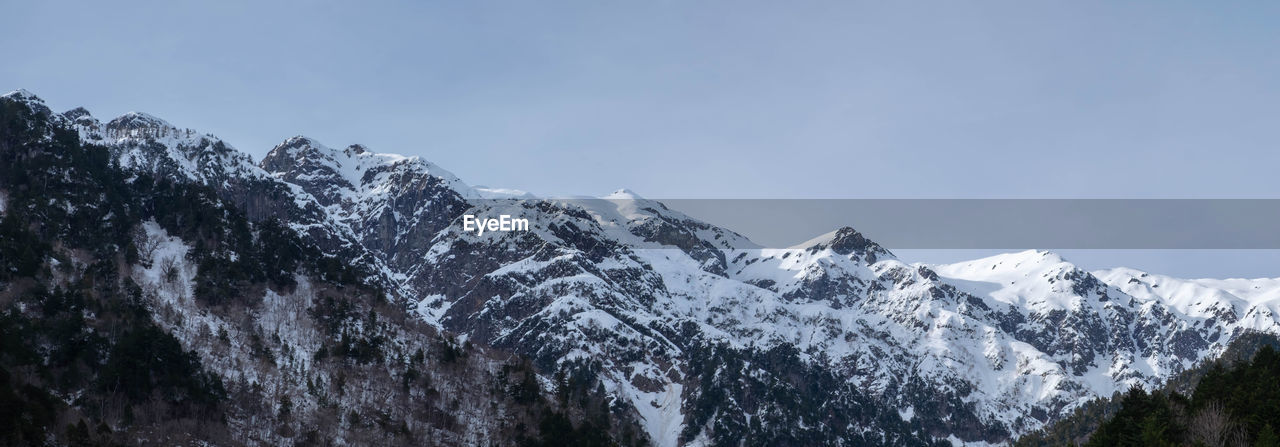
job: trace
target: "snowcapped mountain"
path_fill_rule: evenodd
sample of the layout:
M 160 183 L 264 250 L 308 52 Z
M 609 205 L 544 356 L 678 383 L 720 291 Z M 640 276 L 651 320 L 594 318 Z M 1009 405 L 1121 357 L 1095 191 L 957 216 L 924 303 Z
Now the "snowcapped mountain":
M 327 208 L 328 202 L 311 195 L 306 182 L 283 182 L 253 162 L 251 157 L 212 135 L 199 133 L 190 129 L 180 129 L 159 118 L 141 112 L 131 112 L 102 124 L 83 108 L 77 108 L 51 117 L 75 130 L 84 143 L 106 146 L 112 159 L 127 171 L 209 186 L 253 220 L 276 219 L 287 224 L 323 249 L 327 255 L 349 260 L 364 270 L 370 281 L 394 293 L 412 294 L 394 274 L 384 257 L 370 253 L 342 216 Z M 27 101 L 43 107 L 43 102 L 26 93 Z M 310 141 L 295 137 L 290 142 Z
M 327 216 L 352 234 L 359 245 L 388 266 L 386 275 L 403 289 L 399 293 L 402 297 L 417 296 L 416 284 L 408 273 L 417 268 L 428 242 L 470 206 L 466 201 L 478 199 L 480 195 L 450 173 L 418 158 L 370 152 L 360 145 L 353 145 L 341 150 L 332 149 L 306 137 L 293 137 L 272 149 L 259 165 L 274 178 L 300 188 L 325 210 Z
M 730 230 L 695 219 L 624 189 L 600 198 L 541 199 L 521 191 L 469 186 L 446 170 L 418 158 L 375 153 L 359 144 L 336 150 L 306 137 L 293 137 L 276 146 L 259 164 L 215 137 L 177 128 L 148 114 L 132 113 L 101 123 L 82 108 L 54 115 L 30 92 L 5 95 L 74 130 L 82 143 L 101 146 L 124 171 L 206 185 L 254 221 L 278 220 L 334 258 L 360 268 L 367 282 L 387 291 L 389 299 L 424 322 L 477 344 L 529 357 L 547 383 L 585 374 L 599 379 L 615 413 L 635 416 L 655 445 L 735 445 L 744 438 L 767 444 L 924 445 L 937 439 L 960 443 L 1000 443 L 1062 417 L 1086 401 L 1137 385 L 1151 386 L 1218 352 L 1245 330 L 1280 330 L 1280 280 L 1182 280 L 1126 269 L 1087 272 L 1051 252 L 1026 251 L 942 266 L 906 262 L 852 228 L 841 228 L 791 248 L 762 248 Z M 462 230 L 464 214 L 528 219 L 529 231 L 475 233 Z
M 527 358 L 459 341 L 424 324 L 388 301 L 379 281 L 343 250 L 325 254 L 317 243 L 348 240 L 340 232 L 326 237 L 327 220 L 285 221 L 327 215 L 303 193 L 249 164 L 226 162 L 248 159 L 150 120 L 132 114 L 114 122 L 133 122 L 103 144 L 83 144 L 80 131 L 49 111 L 34 95 L 21 92 L 0 97 L 0 308 L 0 445 L 271 445 L 331 443 L 345 445 L 491 445 L 519 443 L 541 445 L 568 438 L 635 446 L 637 426 L 624 412 L 613 413 L 594 379 L 577 377 L 573 382 L 544 387 Z M 244 206 L 277 206 L 279 214 L 258 214 L 254 221 Z M 182 135 L 172 147 L 157 143 L 156 138 Z M 246 201 L 242 189 L 271 194 Z M 75 117 L 92 131 L 93 120 Z M 123 167 L 121 158 L 141 162 Z

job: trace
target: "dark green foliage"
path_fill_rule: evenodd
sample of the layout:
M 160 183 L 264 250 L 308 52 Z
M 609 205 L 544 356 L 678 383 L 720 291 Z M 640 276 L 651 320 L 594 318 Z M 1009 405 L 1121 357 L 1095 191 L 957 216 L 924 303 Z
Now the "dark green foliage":
M 122 335 L 111 348 L 109 359 L 99 372 L 98 387 L 110 393 L 120 393 L 136 404 L 154 398 L 168 402 L 171 408 L 182 414 L 201 408 L 208 409 L 216 405 L 226 394 L 220 379 L 213 374 L 201 370 L 200 362 L 193 353 L 184 352 L 177 340 L 167 333 L 151 325 L 143 325 Z
M 19 298 L 19 303 L 33 311 L 21 312 L 11 306 L 0 316 L 0 420 L 11 422 L 0 426 L 0 443 L 24 444 L 50 433 L 61 433 L 50 425 L 56 420 L 80 414 L 123 414 L 124 418 L 92 421 L 108 434 L 112 432 L 108 424 L 120 427 L 140 422 L 131 416 L 133 406 L 160 407 L 169 418 L 201 417 L 214 423 L 225 394 L 221 381 L 214 375 L 204 370 L 195 355 L 183 351 L 177 340 L 153 324 L 146 313 L 118 290 L 110 288 L 100 296 L 89 293 L 88 283 L 104 283 L 87 278 L 78 288 L 47 291 L 40 288 L 27 289 Z M 69 440 L 96 439 L 102 430 L 81 430 L 81 424 L 59 427 Z M 54 398 L 54 394 L 80 396 L 69 406 Z M 84 318 L 91 311 L 95 318 Z M 114 334 L 111 328 L 124 330 Z
M 941 441 L 921 441 L 930 438 L 897 415 L 830 372 L 802 361 L 798 352 L 790 345 L 779 345 L 768 351 L 738 350 L 723 344 L 705 344 L 688 351 L 692 375 L 701 381 L 688 413 L 683 440 L 688 441 L 704 427 L 708 428 L 714 446 L 759 445 L 947 445 Z M 883 430 L 875 433 L 862 432 L 853 427 L 875 426 Z
M 286 419 L 292 414 L 293 404 L 292 399 L 286 394 L 280 397 L 278 415 L 278 417 L 282 419 Z
M 7 214 L 0 218 L 0 280 L 18 277 L 28 277 L 35 276 L 40 270 L 49 251 L 49 247 L 37 239 L 34 233 L 27 230 L 13 214 Z
M 605 428 L 595 426 L 589 421 L 585 421 L 576 428 L 570 419 L 560 412 L 546 412 L 539 424 L 539 438 L 535 440 L 526 440 L 522 445 L 530 447 L 546 446 L 587 447 L 604 447 L 616 445 L 610 438 Z
M 377 321 L 376 314 L 372 309 L 363 318 L 356 312 L 357 304 L 343 297 L 336 298 L 330 295 L 325 295 L 308 311 L 311 316 L 324 331 L 327 338 L 324 344 L 318 349 L 313 358 L 318 361 L 333 357 L 352 361 L 360 365 L 381 362 L 383 355 L 383 346 L 387 339 L 384 326 Z M 360 303 L 367 306 L 373 303 Z
M 249 347 L 253 357 L 269 364 L 274 362 L 274 355 L 264 342 L 261 335 L 256 330 L 250 334 Z
M 347 324 L 352 321 L 355 315 L 353 303 L 345 299 L 337 298 L 331 295 L 324 295 L 308 312 L 326 332 L 329 337 L 336 337 Z
M 1105 421 L 1109 419 L 1119 410 L 1122 394 L 1117 393 L 1111 398 L 1099 398 L 1085 404 L 1076 410 L 1068 417 L 1040 430 L 1025 435 L 1015 440 L 1014 445 L 1020 447 L 1074 445 L 1083 444 Z
M 214 219 L 182 217 L 208 204 L 195 189 L 138 178 L 130 179 L 109 161 L 105 149 L 81 146 L 72 131 L 48 125 L 48 117 L 12 101 L 0 100 L 0 190 L 5 194 L 6 208 L 0 222 L 0 290 L 6 298 L 0 310 L 0 431 L 0 445 L 110 443 L 118 431 L 134 425 L 163 423 L 154 414 L 171 421 L 199 417 L 199 424 L 218 425 L 225 393 L 218 377 L 204 370 L 194 354 L 183 351 L 179 342 L 152 322 L 149 311 L 141 305 L 141 289 L 118 270 L 123 261 L 139 261 L 132 234 L 145 217 L 171 218 L 169 232 L 213 235 Z M 71 250 L 88 259 L 71 279 L 52 281 L 52 272 L 72 273 Z M 180 208 L 188 211 L 159 214 L 155 211 Z M 170 193 L 152 196 L 158 187 Z M 50 290 L 44 284 L 60 284 Z
M 1112 446 L 1142 446 L 1173 445 L 1177 439 L 1181 439 L 1183 428 L 1172 423 L 1175 416 L 1175 406 L 1171 405 L 1170 398 L 1161 393 L 1149 394 L 1140 388 L 1136 387 L 1129 390 L 1121 401 L 1121 407 L 1111 420 L 1101 426 L 1089 440 L 1089 445 Z
M 362 317 L 356 310 L 359 305 L 368 306 L 376 303 L 355 303 L 344 297 L 325 295 L 308 311 L 311 316 L 324 331 L 327 338 L 325 345 L 320 347 L 313 358 L 317 361 L 332 357 L 349 360 L 361 365 L 380 362 L 383 356 L 383 346 L 387 340 L 384 325 L 379 322 L 373 309 Z
M 1132 389 L 1120 396 L 1085 407 L 1091 411 L 1078 411 L 1072 418 L 1020 439 L 1016 445 L 1062 445 L 1079 442 L 1087 436 L 1087 446 L 1150 446 L 1215 444 L 1214 439 L 1238 440 L 1253 445 L 1276 445 L 1275 427 L 1280 425 L 1280 354 L 1275 348 L 1280 342 L 1274 335 L 1250 333 L 1242 335 L 1229 346 L 1221 358 L 1175 377 L 1164 389 L 1149 393 L 1139 388 Z M 1079 427 L 1089 427 L 1088 420 L 1095 421 L 1096 430 L 1082 435 Z M 1202 421 L 1216 417 L 1220 424 L 1206 424 Z M 1190 390 L 1190 398 L 1183 393 L 1182 389 Z
M 43 389 L 26 383 L 19 384 L 14 382 L 6 369 L 0 367 L 0 442 L 6 445 L 33 444 L 43 440 L 46 432 L 55 421 L 60 408 L 56 398 Z
M 329 398 L 342 396 L 349 381 L 368 380 L 367 370 L 393 370 L 409 356 L 392 354 L 400 347 L 388 342 L 389 325 L 403 320 L 403 309 L 391 310 L 377 289 L 359 282 L 368 275 L 340 259 L 327 257 L 277 220 L 252 221 L 208 187 L 119 169 L 106 148 L 81 145 L 73 131 L 53 125 L 48 115 L 7 99 L 0 101 L 0 191 L 7 205 L 0 219 L 0 445 L 110 445 L 148 441 L 164 445 L 156 436 L 192 437 L 192 444 L 234 445 L 234 440 L 207 436 L 226 433 L 226 418 L 249 420 L 263 416 L 296 422 L 311 407 L 284 393 L 275 401 L 260 398 L 262 386 L 231 380 L 232 398 L 218 376 L 204 369 L 197 357 L 155 322 L 140 287 L 129 278 L 129 266 L 156 262 L 141 252 L 136 234 L 148 220 L 192 246 L 185 263 L 198 266 L 193 292 L 203 311 L 225 314 L 251 312 L 264 288 L 293 289 L 295 273 L 307 275 L 326 295 L 309 310 L 327 337 L 314 355 L 317 362 L 342 363 L 316 382 L 307 376 L 307 388 L 337 420 L 397 437 L 395 442 L 412 445 L 430 443 L 431 439 L 413 439 L 404 419 L 377 408 L 340 408 Z M 517 361 L 506 389 L 488 395 L 521 413 L 522 421 L 504 432 L 528 445 L 615 445 L 613 433 L 627 445 L 645 444 L 635 421 L 620 422 L 595 378 L 565 392 L 575 400 L 562 406 L 548 402 L 528 361 Z M 491 380 L 484 357 L 470 358 L 471 347 L 441 336 L 442 350 L 414 352 L 402 377 L 404 391 L 419 391 L 428 400 L 452 399 L 456 410 L 459 396 L 446 396 L 432 387 L 431 370 L 443 367 L 434 359 L 446 359 L 454 377 L 472 373 Z M 247 333 L 250 348 L 265 368 L 272 368 L 279 337 L 241 326 L 236 338 Z M 282 435 L 306 446 L 327 442 L 315 429 L 282 423 Z M 460 430 L 459 419 L 428 402 L 426 423 L 447 430 Z M 215 338 L 218 348 L 234 348 L 233 337 L 220 325 Z
M 6 115 L 0 122 L 0 190 L 8 193 L 5 216 L 0 221 L 0 278 L 36 275 L 49 250 L 45 241 L 55 240 L 67 246 L 88 249 L 99 259 L 137 259 L 132 234 L 144 220 L 153 219 L 167 232 L 193 244 L 192 256 L 201 273 L 196 279 L 195 296 L 210 305 L 237 304 L 251 305 L 242 291 L 264 281 L 280 289 L 294 286 L 293 273 L 300 270 L 343 284 L 356 284 L 363 274 L 337 260 L 323 256 L 317 248 L 306 243 L 278 221 L 250 222 L 239 210 L 224 203 L 210 187 L 155 178 L 145 173 L 127 172 L 114 167 L 107 148 L 81 145 L 73 131 L 52 125 L 48 119 L 13 101 L 3 100 L 0 109 Z M 53 139 L 41 138 L 43 132 L 52 133 Z
M 541 397 L 541 388 L 538 383 L 536 374 L 533 369 L 532 364 L 526 360 L 526 362 L 518 365 L 504 365 L 501 375 L 505 380 L 510 381 L 513 375 L 516 380 L 509 388 L 508 392 L 517 403 L 524 404 L 529 404 L 534 402 Z
M 580 360 L 566 361 L 555 375 L 557 385 L 555 391 L 557 403 L 548 402 L 543 398 L 532 361 L 526 360 L 504 366 L 499 376 L 503 389 L 515 402 L 522 403 L 535 410 L 537 425 L 537 436 L 520 435 L 518 444 L 524 447 L 563 446 L 586 447 L 625 446 L 648 446 L 648 439 L 638 433 L 635 424 L 621 423 L 611 416 L 613 412 L 609 399 L 598 376 L 600 364 Z
M 1232 418 L 1253 440 L 1268 424 L 1272 427 L 1280 426 L 1280 365 L 1280 354 L 1269 344 L 1260 349 L 1251 362 L 1242 362 L 1229 369 L 1220 367 L 1213 369 L 1202 379 L 1192 395 L 1191 410 L 1196 411 L 1203 409 L 1211 402 L 1221 403 Z
M 446 363 L 453 363 L 465 355 L 465 352 L 457 346 L 457 344 L 453 339 L 443 338 L 437 343 L 441 353 L 440 358 L 441 362 Z
M 367 333 L 348 331 L 343 332 L 336 345 L 330 350 L 333 355 L 349 359 L 359 364 L 367 364 L 377 362 L 382 359 L 382 346 L 386 338 L 375 330 Z
M 1254 444 L 1255 447 L 1280 447 L 1280 436 L 1278 436 L 1273 426 L 1268 423 L 1264 425 L 1259 432 Z

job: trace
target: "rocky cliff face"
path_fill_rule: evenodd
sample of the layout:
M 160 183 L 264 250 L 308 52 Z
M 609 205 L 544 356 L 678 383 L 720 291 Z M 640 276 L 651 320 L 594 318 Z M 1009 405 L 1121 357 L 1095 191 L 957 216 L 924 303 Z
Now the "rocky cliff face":
M 413 291 L 426 285 L 413 276 L 405 274 L 418 268 L 433 238 L 457 219 L 470 205 L 466 200 L 478 198 L 477 194 L 450 173 L 420 159 L 387 154 L 375 154 L 356 144 L 336 151 L 306 137 L 294 137 L 273 148 L 260 164 L 265 171 L 287 184 L 296 185 L 313 197 L 332 219 L 349 229 L 361 246 L 390 268 L 393 277 Z
M 411 311 L 417 320 L 477 344 L 529 356 L 544 378 L 592 376 L 622 414 L 635 414 L 655 444 L 734 444 L 743 438 L 785 444 L 924 444 L 936 439 L 997 443 L 1061 417 L 1092 398 L 1136 385 L 1152 385 L 1218 351 L 1245 329 L 1276 330 L 1278 282 L 1265 280 L 1237 282 L 1185 281 L 1129 270 L 1088 272 L 1049 252 L 1028 251 L 950 265 L 908 264 L 853 228 L 843 228 L 791 249 L 762 249 L 729 230 L 700 221 L 624 190 L 598 199 L 493 198 L 422 159 L 375 153 L 359 144 L 336 150 L 305 137 L 292 138 L 275 147 L 258 165 L 214 137 L 177 129 L 153 117 L 131 113 L 102 125 L 81 108 L 50 117 L 76 129 L 81 142 L 103 146 L 124 170 L 206 185 L 254 221 L 278 220 L 331 257 L 360 268 L 364 280 L 386 291 L 391 304 Z M 462 232 L 462 214 L 528 218 L 529 232 Z
M 275 180 L 248 163 L 220 165 L 248 158 L 204 140 L 182 140 L 200 144 L 165 146 L 154 139 L 187 133 L 158 127 L 156 119 L 134 122 L 132 113 L 113 127 L 132 135 L 98 145 L 81 140 L 87 128 L 73 129 L 65 116 L 52 115 L 34 95 L 20 93 L 0 96 L 0 416 L 0 445 L 280 445 L 295 444 L 414 445 L 553 445 L 562 441 L 584 445 L 636 445 L 645 439 L 631 412 L 610 407 L 597 379 L 579 374 L 559 383 L 543 383 L 526 357 L 461 341 L 424 323 L 393 302 L 359 259 L 340 257 L 358 243 L 327 253 L 318 243 L 348 240 L 341 232 L 313 239 L 315 228 L 286 218 L 306 219 L 324 212 L 300 190 Z M 253 185 L 268 185 L 282 197 L 263 196 L 281 213 L 250 216 L 243 199 Z M 74 121 L 90 127 L 94 122 L 80 113 Z

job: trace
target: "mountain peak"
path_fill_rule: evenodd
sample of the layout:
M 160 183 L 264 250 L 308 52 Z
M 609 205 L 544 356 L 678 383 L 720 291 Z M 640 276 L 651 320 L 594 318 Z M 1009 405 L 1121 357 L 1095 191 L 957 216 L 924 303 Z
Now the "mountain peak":
M 354 144 L 340 150 L 329 147 L 309 137 L 298 135 L 287 139 L 275 147 L 260 161 L 259 166 L 270 173 L 291 178 L 301 175 L 313 176 L 321 173 L 325 176 L 336 180 L 345 187 L 361 189 L 370 181 L 380 182 L 373 177 L 365 178 L 371 172 L 397 172 L 436 177 L 448 184 L 450 188 L 467 197 L 478 197 L 476 193 L 451 173 L 416 156 L 410 157 L 387 153 L 377 153 L 360 144 Z
M 874 263 L 878 259 L 886 255 L 892 255 L 889 251 L 849 226 L 843 226 L 834 231 L 822 235 L 793 247 L 816 251 L 829 248 L 834 252 L 841 255 L 860 254 L 866 254 L 868 263 Z
M 550 364 L 568 358 L 590 361 L 614 405 L 632 405 L 657 445 L 676 445 L 689 420 L 705 427 L 700 415 L 685 417 L 691 405 L 714 404 L 708 412 L 751 423 L 755 409 L 797 398 L 835 403 L 885 402 L 884 415 L 936 426 L 939 433 L 974 443 L 997 443 L 1074 410 L 1079 403 L 1139 384 L 1146 386 L 1202 358 L 1243 328 L 1275 328 L 1280 282 L 1182 280 L 1123 270 L 1100 280 L 1049 251 L 1030 250 L 951 265 L 907 264 L 854 228 L 845 225 L 791 249 L 762 248 L 731 231 L 698 220 L 626 189 L 570 203 L 480 199 L 534 198 L 521 190 L 467 186 L 450 173 L 420 158 L 376 153 L 359 144 L 329 147 L 305 135 L 287 138 L 257 165 L 212 136 L 172 131 L 167 121 L 137 112 L 111 120 L 120 131 L 90 141 L 91 130 L 107 135 L 85 109 L 77 107 L 50 121 L 54 125 L 76 124 L 84 142 L 101 141 L 121 168 L 155 173 L 155 177 L 202 182 L 250 218 L 277 220 L 333 261 L 367 271 L 367 283 L 386 290 L 394 310 L 408 304 L 428 325 L 474 340 L 481 356 L 491 345 Z M 253 287 L 266 298 L 250 301 L 266 319 L 249 320 L 235 340 L 244 340 L 259 329 L 297 321 L 266 347 L 286 362 L 306 361 L 311 351 L 283 348 L 329 344 L 308 318 L 297 319 L 297 305 L 337 290 L 296 270 L 294 291 Z M 195 326 L 160 319 L 216 365 L 228 364 L 222 353 L 236 352 L 235 363 L 256 355 L 248 349 L 229 350 L 196 334 L 208 324 L 236 327 L 165 283 L 157 265 L 136 274 L 151 300 L 153 290 L 167 294 L 157 305 L 180 304 L 183 314 L 210 318 Z M 842 426 L 869 434 L 904 425 L 825 418 L 808 411 L 770 424 L 781 429 L 803 425 L 824 429 L 799 433 L 815 443 Z M 501 216 L 503 211 L 528 218 L 529 231 L 483 238 L 458 227 L 459 215 Z M 191 247 L 151 219 L 136 242 L 159 241 L 168 255 Z M 288 377 L 263 374 L 301 409 L 317 408 L 314 395 L 299 393 Z M 745 367 L 715 370 L 733 375 L 724 381 L 699 381 L 702 359 L 726 358 Z M 360 337 L 399 333 L 395 321 L 378 314 L 379 324 L 340 323 Z M 384 366 L 398 369 L 415 339 L 388 339 Z M 26 116 L 43 102 L 28 91 L 7 94 L 3 101 Z M 703 430 L 694 437 L 713 443 L 731 441 L 740 434 Z M 311 364 L 317 368 L 344 368 L 350 361 L 335 358 Z M 200 278 L 221 279 L 217 270 L 203 269 Z M 725 397 L 695 402 L 688 399 L 713 393 Z M 836 405 L 824 414 L 856 414 Z M 32 175 L 61 175 L 62 171 L 38 169 Z M 98 220 L 75 219 L 92 231 Z M 797 381 L 816 385 L 794 393 Z M 7 144 L 0 151 L 29 148 Z M 770 435 L 753 429 L 744 436 Z
M 829 247 L 838 254 L 847 255 L 855 252 L 878 253 L 887 253 L 887 251 L 874 242 L 868 239 L 859 232 L 848 226 L 845 226 L 838 229 L 830 241 Z
M 9 92 L 0 97 L 23 101 L 43 103 L 44 101 L 33 93 L 24 89 L 18 89 Z
M 335 158 L 335 151 L 313 139 L 302 135 L 297 135 L 288 138 L 271 149 L 259 162 L 259 166 L 269 172 L 277 173 L 290 171 L 300 166 L 318 163 L 323 166 L 332 166 L 328 169 L 338 169 L 341 165 Z
M 19 89 L 7 93 L 0 97 L 24 104 L 30 108 L 35 112 L 42 115 L 47 116 L 53 112 L 45 105 L 44 101 L 33 93 L 24 89 Z
M 103 137 L 101 124 L 88 110 L 83 107 L 78 107 L 64 112 L 60 115 L 79 132 L 84 139 L 95 141 L 101 141 Z
M 147 113 L 132 111 L 111 120 L 106 126 L 108 130 L 113 131 L 147 130 L 170 129 L 175 129 L 172 125 L 166 121 L 155 116 Z
M 281 143 L 276 146 L 276 148 L 301 148 L 309 146 L 322 146 L 319 142 L 309 137 L 302 135 L 296 135 L 286 139 Z
M 966 275 L 958 275 L 967 277 L 980 276 L 986 276 L 999 273 L 1039 271 L 1053 266 L 1074 267 L 1066 260 L 1056 253 L 1045 250 L 1027 250 L 1019 252 L 1004 253 L 974 260 L 944 265 L 935 266 L 935 268 L 958 273 L 964 271 L 969 271 L 973 273 Z
M 626 188 L 620 188 L 602 198 L 612 200 L 643 200 L 643 197 L 631 190 Z
M 1003 255 L 1006 260 L 1021 262 L 1030 262 L 1040 264 L 1049 264 L 1070 263 L 1067 260 L 1057 253 L 1048 250 L 1036 249 L 1032 249 Z
M 77 107 L 62 113 L 63 116 L 69 119 L 74 120 L 87 116 L 91 117 L 92 115 L 88 110 L 83 107 Z
M 301 135 L 296 135 L 288 138 L 271 149 L 261 163 L 261 167 L 269 171 L 279 171 L 308 162 L 322 162 L 327 165 L 332 165 L 336 168 L 343 164 L 337 159 L 340 157 L 347 158 L 351 156 L 350 152 L 343 154 L 327 146 L 312 138 Z
M 390 164 L 407 158 L 398 155 L 372 153 L 364 145 L 354 144 L 342 150 L 332 148 L 312 138 L 300 134 L 286 139 L 271 150 L 263 160 L 264 166 L 268 171 L 279 171 L 301 163 L 322 161 L 326 164 L 332 164 L 336 169 L 348 165 L 361 164 L 360 160 L 364 160 L 363 164 Z M 272 166 L 268 167 L 268 159 Z

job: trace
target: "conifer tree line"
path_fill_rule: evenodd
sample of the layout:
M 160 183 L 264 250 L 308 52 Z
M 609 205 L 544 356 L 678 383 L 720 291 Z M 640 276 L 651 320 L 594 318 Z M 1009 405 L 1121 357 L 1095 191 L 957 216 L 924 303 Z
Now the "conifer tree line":
M 1240 336 L 1220 358 L 1178 375 L 1162 388 L 1151 392 L 1135 386 L 1122 394 L 1085 405 L 1071 417 L 1018 440 L 1017 446 L 1078 445 L 1091 446 L 1135 446 L 1280 447 L 1280 348 L 1280 339 L 1272 334 L 1253 333 Z

